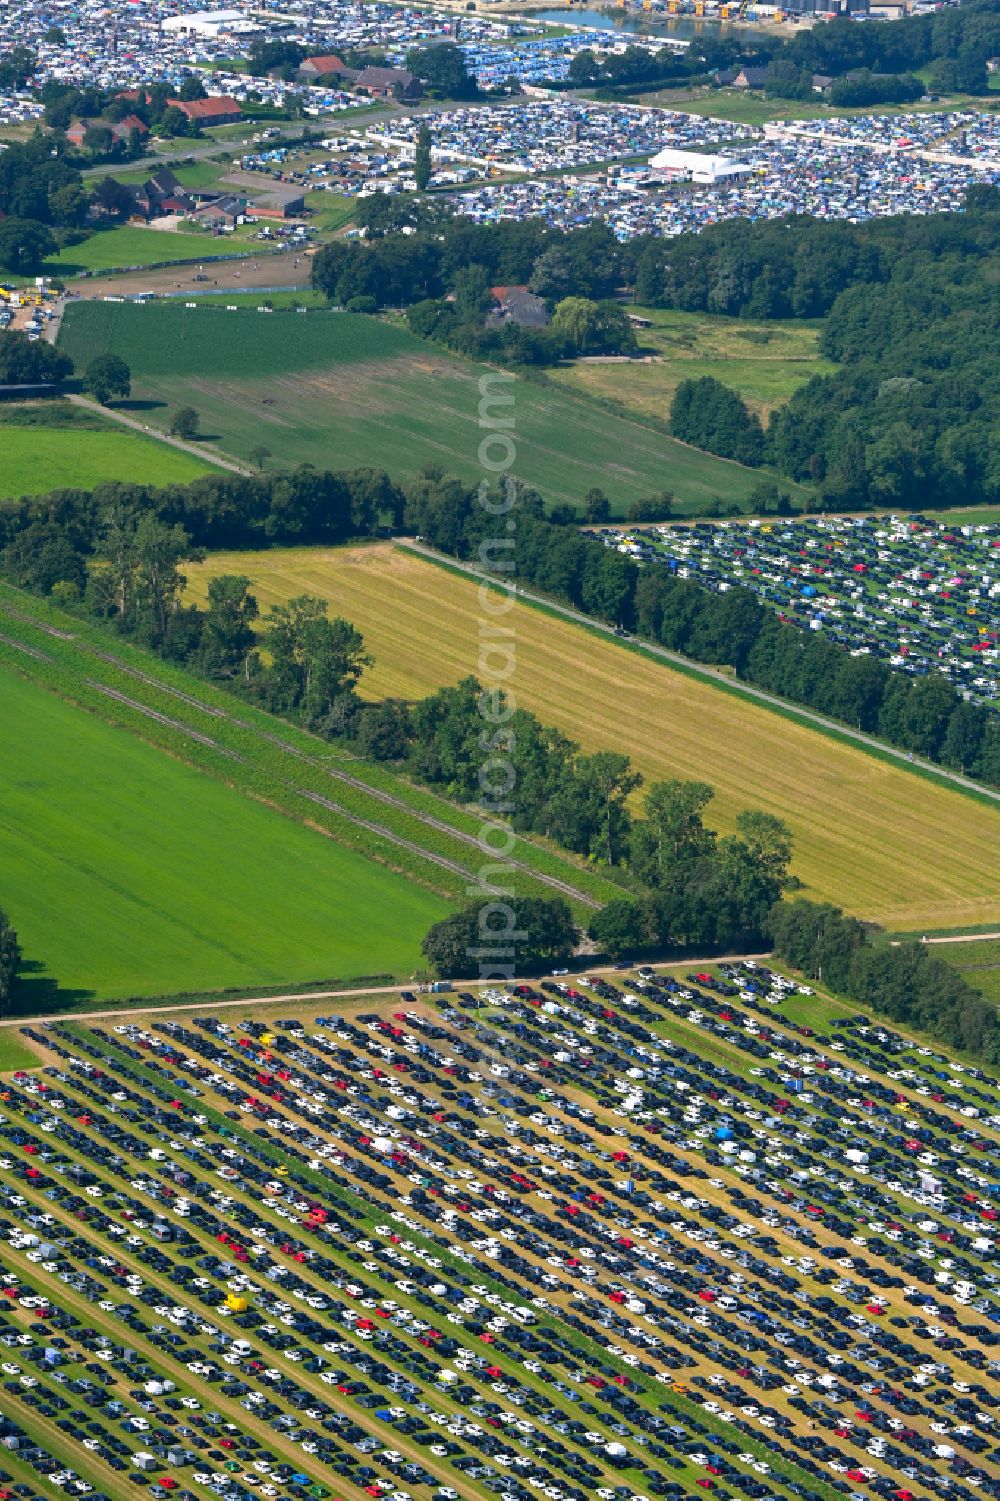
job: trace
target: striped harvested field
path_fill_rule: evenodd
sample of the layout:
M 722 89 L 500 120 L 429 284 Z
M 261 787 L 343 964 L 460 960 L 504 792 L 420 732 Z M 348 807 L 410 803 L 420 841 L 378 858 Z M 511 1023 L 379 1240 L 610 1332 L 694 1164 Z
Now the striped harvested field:
M 519 603 L 507 617 L 516 631 L 516 667 L 511 683 L 520 703 L 573 737 L 588 751 L 610 748 L 626 751 L 649 781 L 675 776 L 708 780 L 717 790 L 710 821 L 727 832 L 741 808 L 759 807 L 785 818 L 795 834 L 795 870 L 810 898 L 828 900 L 896 930 L 1000 924 L 1000 812 L 801 724 L 592 635 L 580 628 Z M 192 598 L 203 600 L 212 575 L 241 572 L 251 577 L 262 608 L 301 593 L 320 595 L 361 629 L 376 665 L 365 674 L 363 689 L 369 696 L 416 697 L 477 672 L 480 614 L 477 586 L 388 543 L 365 547 L 217 554 L 188 570 Z

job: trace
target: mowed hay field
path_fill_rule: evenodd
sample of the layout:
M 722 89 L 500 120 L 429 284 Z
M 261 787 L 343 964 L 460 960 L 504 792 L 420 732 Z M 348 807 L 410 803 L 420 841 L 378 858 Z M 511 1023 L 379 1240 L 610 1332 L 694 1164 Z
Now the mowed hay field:
M 829 900 L 896 930 L 1000 923 L 1000 807 L 996 811 L 769 711 L 520 603 L 506 617 L 516 631 L 516 671 L 511 681 L 519 703 L 572 736 L 585 750 L 612 749 L 626 751 L 648 780 L 676 776 L 708 781 L 717 789 L 709 821 L 728 831 L 741 808 L 760 807 L 787 819 L 795 835 L 795 870 L 810 897 Z M 205 599 L 209 578 L 222 572 L 251 577 L 261 608 L 301 593 L 320 595 L 361 629 L 375 665 L 365 673 L 361 689 L 369 696 L 417 697 L 477 671 L 480 616 L 477 583 L 452 575 L 402 548 L 379 544 L 363 548 L 278 550 L 264 553 L 215 554 L 187 570 L 194 599 Z
M 260 444 L 269 449 L 271 467 L 293 467 L 303 462 L 330 468 L 381 467 L 398 480 L 412 479 L 431 462 L 467 482 L 481 481 L 480 382 L 487 370 L 382 319 L 323 310 L 258 312 L 255 308 L 200 305 L 86 302 L 68 307 L 58 344 L 82 370 L 97 353 L 120 353 L 132 371 L 133 396 L 151 404 L 143 419 L 165 428 L 173 409 L 190 403 L 200 412 L 202 432 L 225 451 L 247 462 Z M 762 474 L 683 445 L 639 420 L 607 412 L 582 394 L 522 377 L 513 385 L 518 477 L 541 491 L 547 501 L 580 505 L 589 488 L 600 486 L 618 509 L 666 488 L 675 494 L 678 512 L 698 512 L 717 498 L 745 507 Z
M 216 467 L 160 442 L 109 424 L 107 430 L 90 430 L 79 427 L 24 427 L 0 420 L 0 500 L 62 488 L 89 488 L 108 481 L 154 484 L 185 483 Z
M 551 371 L 551 378 L 571 389 L 626 404 L 638 414 L 666 420 L 676 388 L 684 380 L 712 376 L 738 392 L 763 420 L 812 377 L 832 373 L 836 367 L 818 353 L 819 327 L 792 323 L 754 322 L 725 317 L 656 309 L 635 309 L 653 322 L 653 327 L 636 331 L 640 349 L 652 357 L 648 363 L 585 361 Z
M 239 987 L 285 986 L 386 971 L 407 977 L 420 961 L 419 940 L 448 907 L 432 893 L 65 702 L 7 669 L 0 669 L 0 891 L 30 965 L 21 1010 L 47 999 L 53 985 L 105 999 Z

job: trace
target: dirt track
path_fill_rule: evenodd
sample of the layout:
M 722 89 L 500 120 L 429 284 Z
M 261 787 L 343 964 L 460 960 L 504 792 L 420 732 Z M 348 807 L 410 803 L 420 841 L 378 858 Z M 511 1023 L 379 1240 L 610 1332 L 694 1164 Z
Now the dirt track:
M 248 255 L 230 261 L 207 263 L 201 273 L 208 280 L 196 281 L 200 268 L 195 264 L 185 264 L 98 277 L 70 283 L 73 293 L 81 299 L 98 300 L 108 296 L 133 296 L 147 292 L 161 293 L 186 290 L 203 293 L 218 290 L 237 292 L 265 288 L 305 289 L 309 286 L 310 258 L 301 249 L 274 255 Z

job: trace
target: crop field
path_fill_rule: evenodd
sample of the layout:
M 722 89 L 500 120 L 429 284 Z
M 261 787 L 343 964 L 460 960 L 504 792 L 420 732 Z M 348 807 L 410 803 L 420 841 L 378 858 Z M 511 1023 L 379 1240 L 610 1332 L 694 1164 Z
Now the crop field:
M 479 383 L 486 370 L 383 320 L 344 313 L 227 311 L 211 306 L 92 304 L 70 306 L 60 331 L 60 345 L 82 368 L 95 354 L 110 350 L 122 355 L 132 370 L 134 396 L 161 405 L 148 413 L 151 423 L 165 422 L 168 411 L 182 401 L 198 407 L 204 431 L 214 434 L 223 450 L 245 460 L 259 444 L 269 448 L 271 466 L 386 467 L 397 480 L 413 478 L 430 462 L 468 481 L 479 481 Z M 618 507 L 668 488 L 676 495 L 679 511 L 699 511 L 717 499 L 745 506 L 761 473 L 702 453 L 629 416 L 614 413 L 558 385 L 520 379 L 515 387 L 518 477 L 539 488 L 548 501 L 578 504 L 591 487 L 599 484 Z
M 134 1479 L 158 1501 L 263 1496 L 269 1501 L 463 1501 L 693 1496 L 711 1490 L 719 1501 L 840 1501 L 840 1497 L 948 1494 L 960 1501 L 995 1493 L 997 1435 L 991 1410 L 1000 1339 L 993 1211 L 998 1148 L 997 1081 L 896 1034 L 834 1017 L 820 1036 L 785 1013 L 804 999 L 793 982 L 759 966 L 725 965 L 687 977 L 682 970 L 425 996 L 264 1005 L 248 1019 L 238 1005 L 21 1027 L 17 1038 L 38 1060 L 4 1079 L 0 1245 L 4 1469 L 21 1494 L 127 1496 Z M 866 1109 L 856 1109 L 852 1069 L 865 1074 Z
M 4 421 L 0 412 L 0 500 L 67 487 L 93 487 L 110 480 L 154 484 L 185 483 L 215 468 L 177 449 L 110 424 L 97 429 L 83 428 L 78 424 L 39 428 Z
M 516 631 L 517 661 L 512 686 L 519 702 L 590 750 L 613 748 L 627 752 L 648 781 L 675 776 L 709 781 L 717 790 L 709 821 L 728 832 L 741 808 L 760 807 L 789 821 L 795 840 L 794 870 L 810 894 L 894 929 L 971 926 L 1000 919 L 1000 812 L 809 728 L 636 653 L 526 605 L 517 604 L 510 617 Z M 325 597 L 361 630 L 376 664 L 363 681 L 364 693 L 414 698 L 475 672 L 478 652 L 478 586 L 400 548 L 378 545 L 364 548 L 217 554 L 188 570 L 192 596 L 201 600 L 213 573 L 238 572 L 250 576 L 262 607 L 304 592 Z
M 39 973 L 40 996 L 57 985 L 70 994 L 112 998 L 325 982 L 379 971 L 405 977 L 422 964 L 419 944 L 430 925 L 466 896 L 482 861 L 478 817 L 343 752 L 15 590 L 0 586 L 0 697 L 6 753 L 1 760 L 0 868 L 4 873 L 4 903 Z M 513 884 L 528 895 L 565 895 L 581 921 L 618 891 L 611 882 L 559 852 L 522 839 L 513 855 Z
M 159 262 L 189 259 L 221 253 L 226 248 L 224 243 L 207 234 L 198 234 L 126 226 L 97 232 L 79 244 L 67 246 L 44 262 L 44 270 L 51 275 L 69 275 L 79 271 L 100 271 Z
M 786 403 L 800 386 L 815 376 L 831 373 L 836 367 L 818 354 L 819 327 L 777 322 L 752 322 L 738 319 L 658 309 L 636 309 L 643 316 L 652 320 L 654 327 L 637 331 L 640 348 L 654 357 L 650 363 L 602 361 L 580 362 L 551 372 L 550 378 L 572 389 L 627 405 L 639 414 L 667 421 L 674 392 L 682 380 L 712 376 L 737 391 L 764 420 L 776 406 Z
M 23 987 L 23 1006 L 29 1010 L 58 989 L 67 999 L 86 994 L 100 999 L 306 982 L 369 973 L 373 953 L 386 971 L 407 975 L 419 961 L 419 938 L 447 907 L 429 891 L 311 831 L 69 704 L 0 665 L 0 856 L 4 902 L 32 968 Z

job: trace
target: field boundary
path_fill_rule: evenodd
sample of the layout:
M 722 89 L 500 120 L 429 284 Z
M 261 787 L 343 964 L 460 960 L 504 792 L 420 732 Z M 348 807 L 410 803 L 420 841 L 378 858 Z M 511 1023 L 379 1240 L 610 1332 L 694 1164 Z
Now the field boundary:
M 517 585 L 516 600 L 542 612 L 570 621 L 585 630 L 628 651 L 662 662 L 679 672 L 729 694 L 761 705 L 775 714 L 816 730 L 830 738 L 860 748 L 875 758 L 989 806 L 1000 804 L 1000 792 L 891 746 L 873 736 L 827 718 L 813 710 L 801 708 L 709 666 L 702 665 L 655 643 L 637 638 L 622 638 L 616 634 L 615 628 L 568 606 Z M 395 538 L 395 545 L 419 556 L 443 570 L 473 578 L 500 591 L 496 576 L 469 563 L 449 557 L 414 538 Z
M 149 1005 L 138 998 L 134 1004 L 117 1008 L 44 1013 L 38 1016 L 10 1017 L 0 1019 L 0 1030 L 35 1025 L 43 1026 L 63 1021 L 87 1025 L 96 1020 L 152 1014 L 174 1014 L 180 1011 L 202 1010 L 208 1005 L 215 1009 L 252 1005 L 280 1005 L 292 1002 L 320 1001 L 334 999 L 354 999 L 387 994 L 398 994 L 402 988 L 421 988 L 401 982 L 396 984 L 339 989 L 294 991 L 289 993 L 217 998 L 208 993 L 197 1000 Z M 657 970 L 690 965 L 699 966 L 769 959 L 769 951 L 749 954 L 686 957 L 656 963 Z M 569 977 L 587 975 L 612 975 L 619 972 L 614 966 L 602 965 L 570 970 Z M 448 982 L 453 989 L 472 986 L 481 987 L 484 983 L 481 977 L 452 979 Z

